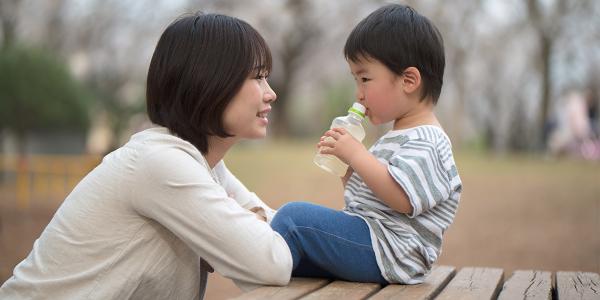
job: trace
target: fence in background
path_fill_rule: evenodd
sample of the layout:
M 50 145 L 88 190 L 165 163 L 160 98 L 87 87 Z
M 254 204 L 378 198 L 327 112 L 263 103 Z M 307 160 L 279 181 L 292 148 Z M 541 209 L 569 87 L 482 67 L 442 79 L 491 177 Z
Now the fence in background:
M 0 201 L 5 203 L 9 201 L 16 201 L 16 205 L 20 208 L 25 209 L 29 208 L 33 201 L 42 201 L 46 202 L 51 201 L 62 201 L 80 180 L 100 162 L 101 156 L 83 155 L 78 156 L 68 155 L 29 155 L 25 157 L 20 157 L 16 155 L 6 155 L 0 154 Z

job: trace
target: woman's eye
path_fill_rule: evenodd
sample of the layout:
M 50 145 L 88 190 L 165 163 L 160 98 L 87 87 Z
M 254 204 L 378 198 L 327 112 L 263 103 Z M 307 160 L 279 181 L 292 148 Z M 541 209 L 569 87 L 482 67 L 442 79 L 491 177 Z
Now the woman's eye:
M 366 82 L 370 80 L 371 79 L 365 78 L 360 78 L 361 82 Z

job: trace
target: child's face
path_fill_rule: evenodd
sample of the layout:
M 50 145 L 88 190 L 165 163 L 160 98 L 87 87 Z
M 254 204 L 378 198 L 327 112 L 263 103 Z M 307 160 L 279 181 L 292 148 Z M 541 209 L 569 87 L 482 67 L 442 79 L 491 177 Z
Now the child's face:
M 267 116 L 271 109 L 270 103 L 276 100 L 276 95 L 269 85 L 266 78 L 262 76 L 256 77 L 247 78 L 239 92 L 237 93 L 224 111 L 223 121 L 225 130 L 237 138 L 251 139 L 262 138 L 266 137 L 266 131 L 268 123 Z
M 376 125 L 382 124 L 399 119 L 411 108 L 410 98 L 404 92 L 402 84 L 402 77 L 398 76 L 377 60 L 372 58 L 363 58 L 356 62 L 348 60 L 349 66 L 357 87 L 356 94 L 357 100 L 367 108 L 366 113 L 372 123 Z

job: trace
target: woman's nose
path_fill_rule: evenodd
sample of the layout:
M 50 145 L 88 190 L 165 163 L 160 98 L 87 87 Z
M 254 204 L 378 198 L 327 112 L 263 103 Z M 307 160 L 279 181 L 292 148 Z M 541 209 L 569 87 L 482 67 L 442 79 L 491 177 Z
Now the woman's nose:
M 273 102 L 277 99 L 277 95 L 276 94 L 270 86 L 268 82 L 265 79 L 265 87 L 266 87 L 264 95 L 264 101 L 268 103 Z

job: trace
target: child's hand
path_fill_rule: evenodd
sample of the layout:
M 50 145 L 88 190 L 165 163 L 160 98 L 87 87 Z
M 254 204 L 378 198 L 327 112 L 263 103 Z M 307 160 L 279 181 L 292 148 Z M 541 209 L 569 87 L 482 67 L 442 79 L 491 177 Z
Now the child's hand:
M 321 137 L 320 141 L 317 145 L 319 149 L 320 153 L 333 155 L 337 157 L 345 163 L 351 166 L 354 158 L 363 154 L 367 151 L 363 144 L 356 140 L 352 135 L 342 128 L 334 128 L 329 130 Z

